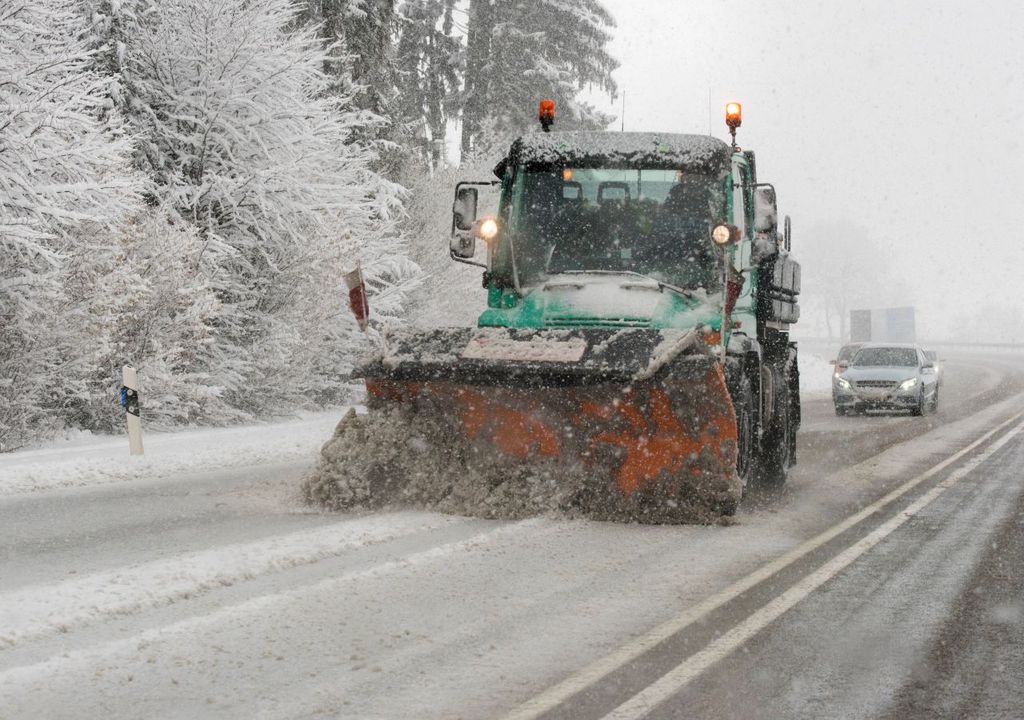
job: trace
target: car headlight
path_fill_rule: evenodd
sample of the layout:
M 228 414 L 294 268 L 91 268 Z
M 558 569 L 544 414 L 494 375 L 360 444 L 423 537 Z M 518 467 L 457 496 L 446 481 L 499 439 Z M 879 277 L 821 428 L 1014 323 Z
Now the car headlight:
M 918 378 L 914 377 L 906 380 L 899 386 L 899 390 L 904 391 L 909 390 L 915 387 L 919 382 Z
M 835 382 L 838 387 L 845 389 L 851 389 L 851 383 L 844 378 L 840 376 L 835 376 Z

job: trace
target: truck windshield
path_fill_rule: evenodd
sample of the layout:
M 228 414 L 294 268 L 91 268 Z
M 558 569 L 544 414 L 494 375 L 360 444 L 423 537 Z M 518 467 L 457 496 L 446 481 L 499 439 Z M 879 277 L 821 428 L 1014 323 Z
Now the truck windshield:
M 709 237 L 712 225 L 725 219 L 725 196 L 720 178 L 662 169 L 545 168 L 520 168 L 514 180 L 507 218 L 511 248 L 503 247 L 506 263 L 510 252 L 514 253 L 514 266 L 520 285 L 530 285 L 558 272 L 625 271 L 639 273 L 686 289 L 714 289 L 720 282 L 720 259 Z

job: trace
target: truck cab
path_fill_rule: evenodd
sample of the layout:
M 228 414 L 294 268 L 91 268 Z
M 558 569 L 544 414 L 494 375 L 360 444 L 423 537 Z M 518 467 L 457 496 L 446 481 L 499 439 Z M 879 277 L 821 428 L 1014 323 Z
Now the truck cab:
M 786 308 L 768 305 L 781 296 L 758 298 L 760 262 L 786 251 L 775 226 L 774 189 L 756 183 L 753 153 L 733 150 L 728 144 L 708 136 L 648 133 L 556 132 L 526 136 L 516 141 L 509 154 L 495 169 L 501 194 L 497 216 L 476 221 L 476 187 L 462 183 L 457 192 L 452 256 L 461 261 L 471 260 L 477 237 L 487 242 L 487 258 L 484 277 L 488 308 L 479 319 L 479 325 L 538 328 L 571 326 L 679 328 L 701 326 L 721 335 L 726 296 L 724 268 L 728 265 L 739 288 L 733 292 L 724 340 L 735 330 L 750 336 L 758 335 L 759 303 L 761 320 L 785 325 L 796 320 L 795 303 Z M 711 240 L 712 228 L 724 224 L 736 229 L 735 241 L 720 247 Z M 799 267 L 789 264 L 789 288 Z

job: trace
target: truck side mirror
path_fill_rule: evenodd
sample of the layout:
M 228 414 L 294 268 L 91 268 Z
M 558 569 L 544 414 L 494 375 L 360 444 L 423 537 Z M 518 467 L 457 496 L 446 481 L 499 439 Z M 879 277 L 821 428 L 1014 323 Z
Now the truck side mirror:
M 478 219 L 478 187 L 493 188 L 501 183 L 497 181 L 463 181 L 456 185 L 450 241 L 450 256 L 460 262 L 484 268 L 488 268 L 486 264 L 473 260 L 476 252 L 476 241 L 478 237 L 487 240 L 492 239 L 498 230 L 498 222 L 494 217 Z M 492 234 L 486 233 L 489 228 Z
M 774 233 L 778 227 L 776 196 L 774 188 L 770 186 L 760 186 L 755 188 L 754 195 L 754 231 L 760 233 Z
M 478 197 L 478 190 L 474 187 L 459 186 L 457 190 L 453 207 L 453 230 L 464 231 L 471 230 L 477 217 Z
M 456 193 L 453 208 L 453 219 L 450 243 L 450 251 L 453 258 L 470 259 L 474 257 L 476 249 L 476 239 L 472 230 L 476 219 L 478 203 L 478 188 L 459 185 L 456 189 Z
M 475 256 L 476 250 L 476 238 L 472 230 L 461 230 L 457 229 L 453 231 L 450 241 L 450 250 L 452 257 L 462 259 L 471 259 Z

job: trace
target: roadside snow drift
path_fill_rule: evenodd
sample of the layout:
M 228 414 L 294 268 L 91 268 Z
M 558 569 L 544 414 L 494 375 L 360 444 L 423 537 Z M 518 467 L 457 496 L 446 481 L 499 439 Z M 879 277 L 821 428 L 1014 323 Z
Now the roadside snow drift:
M 170 477 L 178 474 L 271 463 L 309 464 L 330 433 L 340 409 L 307 415 L 303 418 L 271 424 L 230 428 L 185 430 L 169 433 L 154 433 L 145 435 L 145 456 L 129 457 L 126 437 L 91 437 L 91 442 L 55 444 L 48 447 L 0 455 L 0 496 L 76 487 Z

